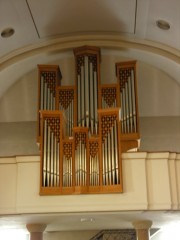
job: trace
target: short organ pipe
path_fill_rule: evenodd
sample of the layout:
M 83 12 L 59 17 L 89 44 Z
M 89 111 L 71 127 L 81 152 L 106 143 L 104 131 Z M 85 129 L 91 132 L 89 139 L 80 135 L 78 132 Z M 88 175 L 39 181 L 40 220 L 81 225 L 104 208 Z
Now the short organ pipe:
M 94 92 L 93 77 L 93 67 L 91 62 L 90 64 L 90 114 L 91 130 L 91 134 L 95 133 L 94 132 L 95 118 L 94 100 Z
M 43 152 L 43 186 L 45 187 L 47 184 L 47 153 L 46 149 L 47 133 L 47 122 L 45 119 L 44 123 L 44 127 L 43 132 L 44 130 L 44 134 L 43 138 L 44 137 Z

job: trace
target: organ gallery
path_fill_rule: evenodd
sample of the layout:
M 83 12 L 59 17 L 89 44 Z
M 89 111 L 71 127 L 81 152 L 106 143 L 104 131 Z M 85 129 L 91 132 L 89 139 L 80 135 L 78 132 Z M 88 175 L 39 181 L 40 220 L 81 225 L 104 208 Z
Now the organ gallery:
M 62 83 L 63 79 L 61 75 L 60 67 L 56 65 L 38 65 L 38 118 L 37 139 L 39 143 L 41 156 L 40 175 L 40 195 L 73 194 L 108 193 L 123 192 L 122 172 L 122 161 L 121 157 L 122 153 L 138 147 L 139 135 L 138 105 L 137 100 L 136 71 L 136 61 L 122 62 L 116 63 L 114 67 L 117 81 L 115 84 L 101 84 L 100 75 L 101 53 L 98 47 L 85 46 L 74 49 L 75 75 L 74 86 L 67 86 Z

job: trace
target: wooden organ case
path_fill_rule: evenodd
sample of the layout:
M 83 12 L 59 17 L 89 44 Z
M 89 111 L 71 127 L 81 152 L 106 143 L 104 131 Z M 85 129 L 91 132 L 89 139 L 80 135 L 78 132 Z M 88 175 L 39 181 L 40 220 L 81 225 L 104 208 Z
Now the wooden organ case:
M 58 66 L 50 65 L 38 65 L 39 78 L 38 127 L 38 141 L 40 145 L 41 158 L 40 173 L 40 195 L 67 194 L 113 193 L 123 191 L 122 176 L 122 166 L 121 153 L 132 148 L 137 148 L 139 136 L 136 82 L 136 62 L 116 63 L 117 84 L 100 85 L 100 48 L 85 46 L 74 49 L 76 77 L 74 86 L 61 86 L 61 74 Z

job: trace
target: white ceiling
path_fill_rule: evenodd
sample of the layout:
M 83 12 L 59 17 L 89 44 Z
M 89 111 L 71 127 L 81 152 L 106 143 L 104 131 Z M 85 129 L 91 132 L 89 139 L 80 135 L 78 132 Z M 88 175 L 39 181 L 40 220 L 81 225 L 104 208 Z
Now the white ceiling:
M 47 0 L 15 0 L 1 0 L 0 5 L 0 31 L 10 27 L 14 28 L 15 33 L 11 38 L 7 39 L 0 38 L 0 42 L 1 46 L 0 51 L 0 56 L 7 54 L 19 48 L 47 40 L 47 39 L 68 35 L 84 33 L 91 33 L 128 34 L 128 36 L 135 39 L 148 40 L 167 45 L 180 51 L 180 0 L 145 0 L 147 1 L 141 0 L 88 0 L 55 0 L 51 1 Z M 159 18 L 168 21 L 171 27 L 168 31 L 157 29 L 156 22 Z
M 51 60 L 57 57 L 57 52 L 70 49 L 81 44 L 98 44 L 98 46 L 122 49 L 120 47 L 132 49 L 126 54 L 134 54 L 133 57 L 150 64 L 155 65 L 168 73 L 175 80 L 180 83 L 180 0 L 85 0 L 51 0 L 0 0 L 0 32 L 7 28 L 11 27 L 15 30 L 15 34 L 9 38 L 0 38 L 0 98 L 14 82 L 31 69 L 37 65 L 37 60 L 42 59 L 44 63 L 48 61 L 49 55 L 45 52 L 51 52 Z M 5 217 L 0 217 L 0 227 L 8 225 L 21 227 L 25 223 L 34 221 L 45 222 L 49 223 L 48 231 L 65 230 L 78 230 L 99 229 L 125 227 L 129 227 L 131 219 L 140 218 L 151 218 L 155 223 L 155 227 L 163 225 L 168 222 L 178 218 L 177 213 L 150 213 L 135 212 L 131 213 L 115 213 L 70 214 L 65 216 L 59 215 L 41 215 Z M 159 29 L 156 25 L 157 19 L 162 19 L 168 21 L 170 25 L 169 31 Z M 83 223 L 80 221 L 81 217 L 91 217 L 96 220 L 91 223 Z
M 41 54 L 41 59 L 43 56 L 43 62 L 48 62 L 48 56 L 43 55 L 46 52 L 51 52 L 51 58 L 54 53 L 77 46 L 84 44 L 89 44 L 98 45 L 101 47 L 105 47 L 136 50 L 135 58 L 146 62 L 157 67 L 165 70 L 173 78 L 180 83 L 180 10 L 180 0 L 116 0 L 55 0 L 51 1 L 47 0 L 0 0 L 0 32 L 7 28 L 12 28 L 16 31 L 13 36 L 9 38 L 0 38 L 0 97 L 4 94 L 8 87 L 12 85 L 19 77 L 29 71 L 29 64 L 26 64 L 27 60 L 31 64 L 36 63 L 34 58 Z M 158 19 L 167 20 L 171 27 L 168 31 L 159 29 L 155 24 Z

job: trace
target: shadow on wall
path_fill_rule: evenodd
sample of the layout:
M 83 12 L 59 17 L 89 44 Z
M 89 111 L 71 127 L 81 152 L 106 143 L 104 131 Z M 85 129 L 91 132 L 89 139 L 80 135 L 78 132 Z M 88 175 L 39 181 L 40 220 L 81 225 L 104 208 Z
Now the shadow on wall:
M 180 117 L 141 117 L 140 120 L 140 132 L 141 138 L 140 151 L 161 151 L 180 152 Z M 27 155 L 39 155 L 39 149 L 36 141 L 37 127 L 36 122 L 18 122 L 14 123 L 0 123 L 0 157 L 4 156 Z
M 39 155 L 39 150 L 38 146 L 36 142 L 36 135 L 37 129 L 36 122 L 18 122 L 14 123 L 0 123 L 0 157 L 5 156 L 27 155 Z

